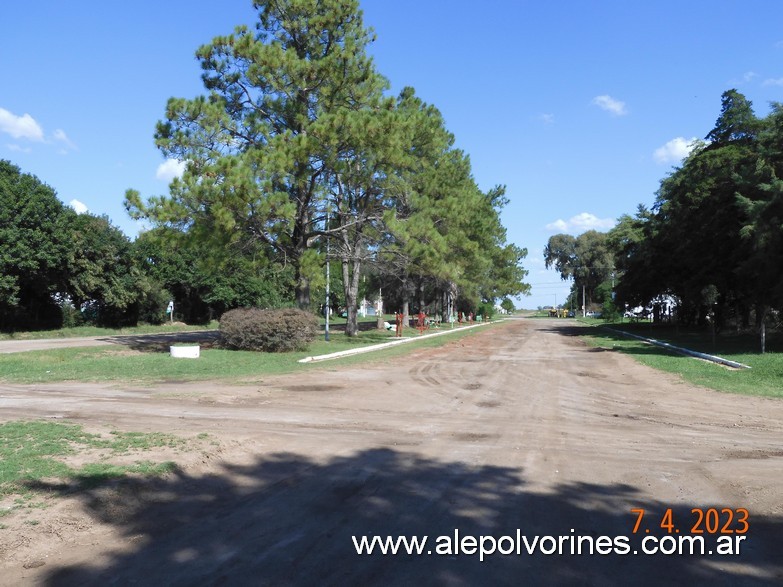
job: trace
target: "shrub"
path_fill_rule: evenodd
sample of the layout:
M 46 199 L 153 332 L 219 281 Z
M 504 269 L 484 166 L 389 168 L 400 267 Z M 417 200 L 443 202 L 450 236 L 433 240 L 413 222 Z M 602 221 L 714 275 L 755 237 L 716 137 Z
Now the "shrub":
M 616 320 L 622 317 L 622 313 L 615 303 L 611 298 L 607 298 L 603 303 L 601 310 L 601 317 L 607 320 Z
M 62 312 L 62 328 L 68 328 L 81 326 L 84 322 L 83 314 L 68 301 L 64 301 L 61 306 Z
M 494 303 L 488 302 L 483 302 L 478 305 L 476 314 L 483 316 L 490 320 L 494 318 L 496 311 Z
M 221 316 L 219 328 L 222 340 L 227 347 L 240 350 L 249 350 L 271 352 L 284 352 L 306 350 L 310 342 L 315 339 L 319 326 L 318 318 L 307 312 L 292 308 L 263 310 L 255 308 L 242 308 L 228 311 Z

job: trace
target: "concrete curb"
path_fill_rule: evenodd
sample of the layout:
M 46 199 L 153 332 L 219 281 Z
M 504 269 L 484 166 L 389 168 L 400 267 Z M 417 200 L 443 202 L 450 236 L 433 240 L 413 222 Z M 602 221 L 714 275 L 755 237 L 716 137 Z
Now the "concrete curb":
M 698 358 L 719 364 L 739 369 L 752 369 L 747 365 L 720 357 L 699 352 L 675 346 L 665 342 L 650 338 L 645 337 L 608 327 L 601 327 L 604 329 L 614 333 L 644 341 L 654 345 L 659 346 L 678 353 Z
M 482 326 L 499 322 L 499 319 L 494 321 L 478 323 L 469 326 L 465 326 L 410 338 L 397 338 L 389 342 L 336 352 L 323 355 L 305 357 L 297 362 L 301 363 L 306 363 L 323 361 L 376 351 L 406 343 L 414 342 L 428 338 L 455 333 Z

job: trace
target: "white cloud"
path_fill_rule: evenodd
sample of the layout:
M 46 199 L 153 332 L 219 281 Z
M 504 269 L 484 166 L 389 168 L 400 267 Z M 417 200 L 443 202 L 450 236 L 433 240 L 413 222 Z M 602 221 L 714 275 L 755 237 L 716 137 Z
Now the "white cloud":
M 537 117 L 539 121 L 540 121 L 546 124 L 552 124 L 555 122 L 555 118 L 554 114 L 548 113 L 542 113 Z
M 186 163 L 173 159 L 168 159 L 159 165 L 156 172 L 156 178 L 163 181 L 170 182 L 176 177 L 177 178 L 181 177 L 186 167 Z
M 77 146 L 73 143 L 62 129 L 56 129 L 53 134 L 54 140 L 59 142 L 65 145 L 68 149 L 73 150 L 77 150 Z
M 678 163 L 688 156 L 695 146 L 698 139 L 694 136 L 689 140 L 682 137 L 676 137 L 654 151 L 653 156 L 654 160 L 659 164 L 674 163 Z
M 547 231 L 561 233 L 573 233 L 580 234 L 589 230 L 608 230 L 615 226 L 616 222 L 614 219 L 600 219 L 592 213 L 584 212 L 574 216 L 567 220 L 559 219 L 545 226 Z
M 752 71 L 751 71 L 744 73 L 743 80 L 745 82 L 749 82 L 758 77 L 758 74 Z
M 741 77 L 735 77 L 730 79 L 727 83 L 729 86 L 738 87 L 741 85 L 746 85 L 750 83 L 755 81 L 760 75 L 752 70 L 744 72 Z
M 77 214 L 83 214 L 89 211 L 87 206 L 83 203 L 76 199 L 74 199 L 69 202 L 69 206 L 75 210 Z
M 775 79 L 769 78 L 771 79 L 767 79 L 761 84 L 764 86 L 783 86 L 783 78 L 779 78 Z
M 15 144 L 7 144 L 6 147 L 11 151 L 15 152 L 30 153 L 32 150 L 28 147 L 23 147 L 19 145 Z
M 615 116 L 625 116 L 628 112 L 625 103 L 615 99 L 608 95 L 600 95 L 593 98 L 592 103 L 593 104 Z
M 545 226 L 546 230 L 553 232 L 557 232 L 561 233 L 563 232 L 567 232 L 569 228 L 567 222 L 561 219 L 559 219 L 554 222 L 550 223 Z
M 0 108 L 0 131 L 9 134 L 15 139 L 23 138 L 34 141 L 42 142 L 44 138 L 43 128 L 27 113 L 20 116 L 15 115 L 7 110 Z
M 61 145 L 60 153 L 65 154 L 70 150 L 78 149 L 62 129 L 56 129 L 51 137 L 45 137 L 43 128 L 33 117 L 26 113 L 20 116 L 0 107 L 0 132 L 8 134 L 15 139 L 23 139 L 35 142 L 49 144 L 57 143 Z M 11 150 L 21 152 L 30 152 L 29 148 L 14 144 L 6 145 Z

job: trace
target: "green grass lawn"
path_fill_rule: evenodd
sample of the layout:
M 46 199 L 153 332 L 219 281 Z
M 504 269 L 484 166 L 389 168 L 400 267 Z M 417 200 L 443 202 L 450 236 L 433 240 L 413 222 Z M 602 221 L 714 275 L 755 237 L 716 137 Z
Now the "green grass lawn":
M 204 330 L 214 329 L 218 327 L 217 320 L 205 325 L 185 325 L 180 323 L 156 325 L 144 325 L 115 329 L 90 326 L 84 326 L 51 330 L 16 332 L 12 333 L 0 332 L 0 340 L 23 340 L 103 336 L 149 334 Z
M 645 324 L 617 324 L 608 324 L 608 326 L 669 343 L 684 348 L 718 356 L 748 365 L 751 369 L 731 369 L 683 355 L 608 331 L 599 325 L 584 325 L 583 338 L 591 345 L 629 354 L 642 363 L 657 369 L 679 374 L 690 383 L 725 392 L 783 398 L 783 334 L 773 332 L 768 338 L 767 348 L 772 351 L 762 355 L 758 350 L 758 338 L 752 334 L 735 335 L 726 333 L 716 336 L 714 344 L 711 332 L 680 329 L 674 327 Z
M 116 381 L 150 383 L 175 380 L 182 381 L 219 379 L 236 381 L 261 376 L 287 373 L 316 368 L 320 365 L 347 365 L 386 359 L 407 353 L 416 348 L 439 346 L 462 336 L 469 336 L 481 329 L 467 329 L 448 336 L 431 338 L 368 354 L 339 359 L 325 363 L 302 364 L 297 361 L 308 356 L 326 354 L 393 340 L 393 334 L 385 331 L 369 330 L 361 333 L 356 337 L 348 337 L 339 331 L 331 333 L 330 342 L 325 342 L 322 335 L 312 343 L 307 351 L 286 353 L 268 353 L 202 348 L 199 359 L 172 359 L 166 347 L 155 352 L 142 352 L 120 346 L 75 348 L 0 354 L 0 381 L 19 383 L 41 383 L 63 381 Z M 415 329 L 407 329 L 406 335 L 414 337 L 418 334 Z
M 90 434 L 84 431 L 81 426 L 43 421 L 12 421 L 0 425 L 0 498 L 13 494 L 26 494 L 43 480 L 56 480 L 60 482 L 75 482 L 82 486 L 92 486 L 113 478 L 121 477 L 132 473 L 150 476 L 160 475 L 175 468 L 172 462 L 157 463 L 139 459 L 131 464 L 118 464 L 111 459 L 121 455 L 142 455 L 145 450 L 161 447 L 184 448 L 188 441 L 168 434 L 156 433 L 112 432 L 107 435 Z M 67 465 L 63 459 L 84 450 L 96 450 L 99 454 L 95 460 L 76 468 Z M 11 510 L 0 510 L 0 515 Z

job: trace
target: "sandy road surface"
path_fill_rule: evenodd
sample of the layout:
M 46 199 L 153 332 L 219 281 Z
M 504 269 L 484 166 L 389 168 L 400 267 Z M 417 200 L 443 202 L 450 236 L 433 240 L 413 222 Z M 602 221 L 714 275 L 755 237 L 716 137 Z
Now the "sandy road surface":
M 205 431 L 214 441 L 178 457 L 182 469 L 161 481 L 121 483 L 76 494 L 53 486 L 54 505 L 25 516 L 13 514 L 0 519 L 0 584 L 87 585 L 417 585 L 781 585 L 783 579 L 783 402 L 727 395 L 696 388 L 637 364 L 624 355 L 583 346 L 568 321 L 516 320 L 434 350 L 422 350 L 402 359 L 349 368 L 332 365 L 300 375 L 268 378 L 244 386 L 168 384 L 142 389 L 81 384 L 34 386 L 0 385 L 0 419 L 53 418 L 124 430 L 167 431 L 190 437 Z M 639 547 L 646 528 L 661 538 L 660 517 L 670 507 L 681 535 L 689 534 L 696 518 L 692 508 L 748 509 L 750 526 L 737 556 L 643 556 Z M 438 536 L 516 536 L 517 529 L 532 542 L 535 536 L 628 536 L 635 554 L 553 555 L 493 554 L 481 563 L 477 554 L 437 555 L 447 543 Z M 424 555 L 358 556 L 351 536 L 429 536 Z M 649 513 L 636 536 L 631 508 L 643 508 Z M 705 545 L 714 549 L 716 537 L 705 533 Z

